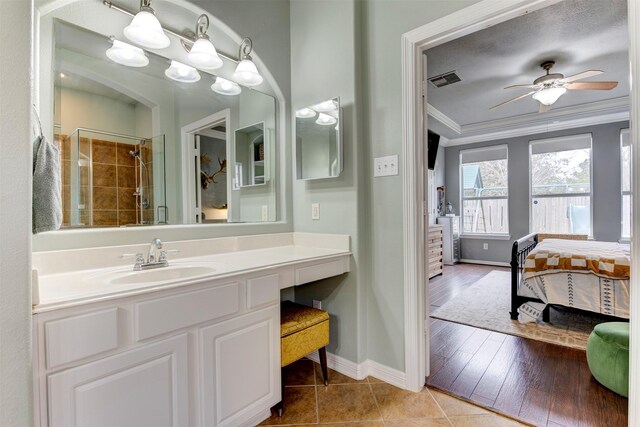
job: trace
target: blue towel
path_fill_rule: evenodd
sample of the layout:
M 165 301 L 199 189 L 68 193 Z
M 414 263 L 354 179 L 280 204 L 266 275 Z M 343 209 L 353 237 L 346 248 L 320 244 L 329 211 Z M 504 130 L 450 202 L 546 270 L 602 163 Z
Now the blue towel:
M 41 232 L 50 231 L 59 229 L 62 223 L 61 170 L 61 164 L 60 151 L 56 145 L 48 141 L 44 136 L 40 135 L 36 139 L 33 144 L 33 182 L 32 205 L 32 230 L 34 234 Z

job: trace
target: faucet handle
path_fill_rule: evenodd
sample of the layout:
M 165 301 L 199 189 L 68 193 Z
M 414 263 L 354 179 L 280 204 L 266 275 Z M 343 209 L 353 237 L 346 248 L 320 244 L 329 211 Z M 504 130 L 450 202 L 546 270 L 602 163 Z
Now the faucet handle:
M 121 255 L 120 254 L 120 258 L 125 259 L 130 258 L 134 258 L 139 259 L 137 258 L 143 259 L 143 254 L 141 253 L 125 253 Z
M 168 250 L 162 250 L 160 251 L 159 260 L 157 261 L 162 262 L 167 260 L 166 255 L 172 253 L 176 253 L 180 252 L 179 250 L 175 249 L 170 249 Z

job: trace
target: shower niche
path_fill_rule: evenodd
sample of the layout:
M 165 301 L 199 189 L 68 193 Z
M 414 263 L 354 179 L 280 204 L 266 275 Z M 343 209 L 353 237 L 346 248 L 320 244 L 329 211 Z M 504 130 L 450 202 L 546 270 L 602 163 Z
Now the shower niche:
M 62 161 L 62 180 L 63 228 L 91 227 L 105 227 L 162 224 L 167 222 L 165 187 L 165 143 L 163 134 L 152 138 L 112 133 L 82 128 L 77 128 L 68 135 L 57 133 L 55 139 L 60 142 Z

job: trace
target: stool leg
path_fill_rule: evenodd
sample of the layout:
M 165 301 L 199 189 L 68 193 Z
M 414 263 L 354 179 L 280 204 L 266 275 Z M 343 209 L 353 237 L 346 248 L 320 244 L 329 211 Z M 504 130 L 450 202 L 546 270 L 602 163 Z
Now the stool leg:
M 282 367 L 281 370 L 281 399 L 276 406 L 276 410 L 279 417 L 281 417 L 283 413 L 284 408 L 285 390 L 285 384 L 284 380 L 285 378 L 284 371 L 284 367 Z
M 324 382 L 325 386 L 329 385 L 328 384 L 329 377 L 328 376 L 327 360 L 326 351 L 326 347 L 323 347 L 318 350 L 319 352 L 320 363 L 321 365 Z

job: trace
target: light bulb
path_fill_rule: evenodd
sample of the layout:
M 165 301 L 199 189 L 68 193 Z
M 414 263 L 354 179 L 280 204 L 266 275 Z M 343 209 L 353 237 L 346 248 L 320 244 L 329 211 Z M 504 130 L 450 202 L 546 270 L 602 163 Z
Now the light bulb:
M 190 66 L 184 64 L 177 61 L 172 60 L 170 67 L 165 70 L 165 75 L 170 78 L 179 82 L 192 83 L 199 81 L 201 77 L 197 70 Z
M 211 41 L 208 38 L 204 37 L 196 40 L 191 49 L 188 55 L 190 62 L 197 67 L 203 69 L 214 70 L 222 67 L 223 63 Z
M 217 77 L 215 83 L 210 88 L 215 92 L 224 95 L 237 95 L 241 93 L 241 88 L 237 83 L 230 81 L 221 77 Z
M 122 65 L 133 67 L 143 67 L 149 64 L 149 60 L 142 49 L 132 45 L 117 40 L 113 40 L 113 44 L 106 52 L 107 57 L 113 61 Z
M 296 117 L 299 118 L 312 118 L 316 116 L 316 112 L 313 110 L 309 108 L 304 108 L 297 111 L 296 112 Z
M 232 77 L 237 82 L 246 86 L 256 86 L 262 83 L 263 79 L 250 57 L 246 54 L 245 59 L 241 60 L 236 69 Z
M 136 14 L 129 26 L 125 27 L 124 34 L 130 41 L 142 46 L 153 49 L 161 49 L 170 46 L 170 40 L 164 32 L 160 23 L 153 13 L 152 9 L 147 7 Z

